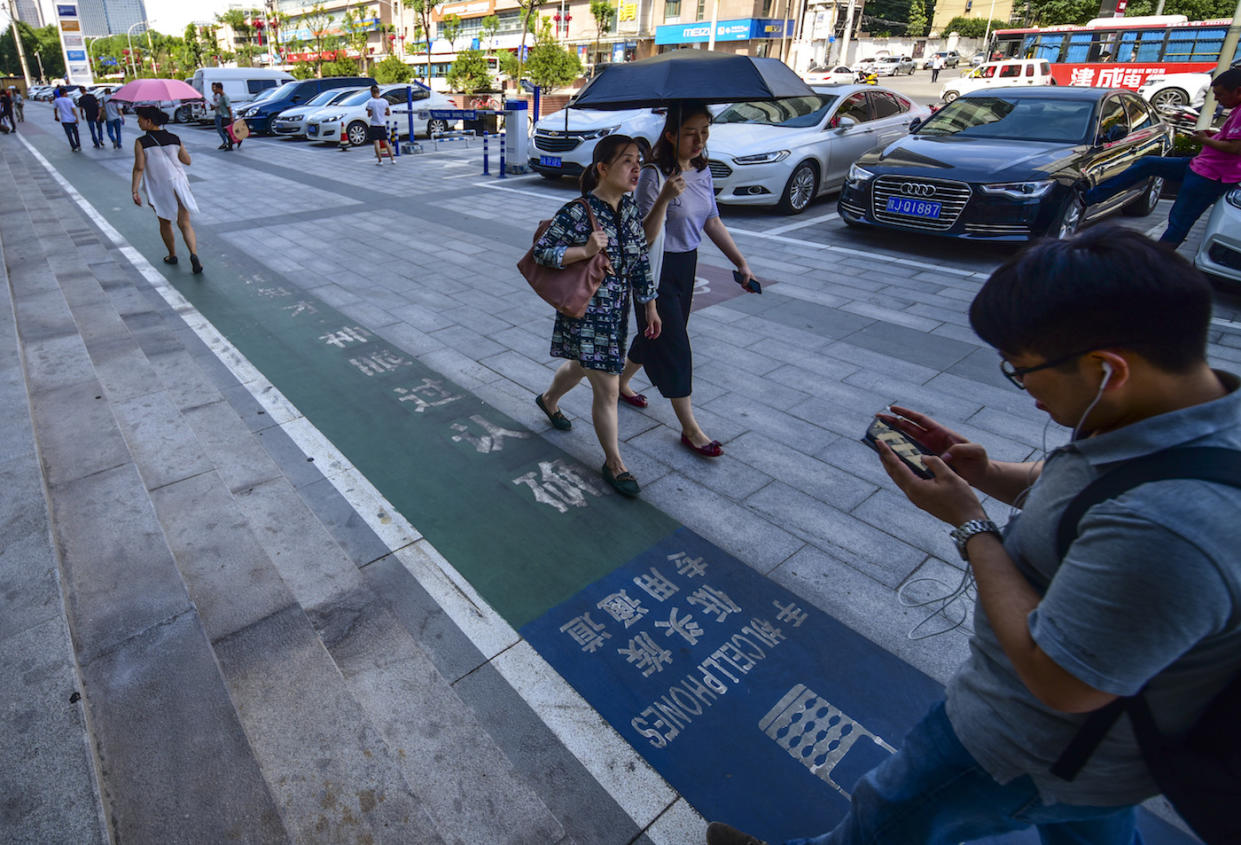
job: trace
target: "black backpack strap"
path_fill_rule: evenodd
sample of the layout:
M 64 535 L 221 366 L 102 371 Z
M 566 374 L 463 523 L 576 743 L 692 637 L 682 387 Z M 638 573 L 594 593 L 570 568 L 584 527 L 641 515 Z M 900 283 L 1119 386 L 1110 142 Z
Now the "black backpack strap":
M 1149 482 L 1177 479 L 1200 480 L 1241 487 L 1241 450 L 1221 447 L 1184 447 L 1169 449 L 1131 460 L 1101 475 L 1084 488 L 1067 506 L 1060 519 L 1057 532 L 1057 554 L 1062 560 L 1077 536 L 1079 523 L 1089 509 L 1102 502 L 1116 497 L 1133 488 Z
M 1077 537 L 1080 520 L 1092 507 L 1148 482 L 1177 479 L 1210 481 L 1241 488 L 1241 450 L 1221 447 L 1183 447 L 1169 449 L 1131 460 L 1101 475 L 1084 488 L 1068 505 L 1062 515 L 1057 529 L 1057 554 L 1062 559 Z M 1064 780 L 1073 780 L 1122 713 L 1128 708 L 1132 717 L 1136 709 L 1139 725 L 1147 735 L 1153 730 L 1153 720 L 1140 693 L 1135 697 L 1120 698 L 1091 713 L 1050 771 Z M 1141 702 L 1140 708 L 1133 707 L 1134 702 Z

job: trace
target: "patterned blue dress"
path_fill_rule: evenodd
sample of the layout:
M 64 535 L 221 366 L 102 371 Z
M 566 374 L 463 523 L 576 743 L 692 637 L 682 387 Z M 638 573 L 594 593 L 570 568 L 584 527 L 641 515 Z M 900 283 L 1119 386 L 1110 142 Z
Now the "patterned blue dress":
M 577 360 L 585 368 L 619 374 L 623 370 L 628 332 L 629 295 L 631 287 L 637 303 L 645 303 L 657 297 L 657 285 L 651 273 L 641 213 L 632 194 L 622 195 L 618 211 L 591 193 L 587 198 L 602 230 L 610 238 L 607 250 L 614 272 L 604 278 L 582 318 L 576 319 L 557 313 L 550 350 L 551 356 Z M 580 201 L 574 200 L 559 209 L 546 231 L 534 246 L 534 258 L 541 265 L 560 268 L 566 249 L 586 244 L 591 232 L 590 218 Z

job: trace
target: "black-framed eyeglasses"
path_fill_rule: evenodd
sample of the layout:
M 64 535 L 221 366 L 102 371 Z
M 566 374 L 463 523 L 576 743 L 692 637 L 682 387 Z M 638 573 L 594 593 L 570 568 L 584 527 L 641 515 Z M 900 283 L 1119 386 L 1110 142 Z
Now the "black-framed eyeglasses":
M 1002 358 L 999 365 L 1002 373 L 1017 389 L 1025 390 L 1024 381 L 1025 376 L 1031 373 L 1060 366 L 1091 352 L 1101 347 L 1094 346 L 1088 349 L 1083 350 L 1037 365 L 1026 367 L 1016 367 L 1006 359 Z

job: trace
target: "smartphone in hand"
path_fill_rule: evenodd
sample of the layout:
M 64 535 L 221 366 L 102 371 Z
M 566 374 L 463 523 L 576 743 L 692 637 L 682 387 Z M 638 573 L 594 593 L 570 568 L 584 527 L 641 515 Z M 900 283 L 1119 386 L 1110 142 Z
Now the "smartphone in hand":
M 762 293 L 761 285 L 757 280 L 752 278 L 747 281 L 745 276 L 736 270 L 733 270 L 733 276 L 735 281 L 749 291 L 758 294 Z
M 918 476 L 928 480 L 934 477 L 926 466 L 923 456 L 937 454 L 901 430 L 893 428 L 877 417 L 870 425 L 862 439 L 862 441 L 878 452 L 878 442 L 882 441 Z

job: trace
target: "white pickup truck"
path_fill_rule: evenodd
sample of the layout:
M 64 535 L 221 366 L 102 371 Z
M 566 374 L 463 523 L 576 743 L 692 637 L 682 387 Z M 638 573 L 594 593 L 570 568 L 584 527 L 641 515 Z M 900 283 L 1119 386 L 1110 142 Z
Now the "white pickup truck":
M 1041 59 L 1009 59 L 985 63 L 956 79 L 951 80 L 944 85 L 941 96 L 945 103 L 949 103 L 966 93 L 986 87 L 998 87 L 1055 85 L 1049 62 Z

